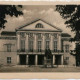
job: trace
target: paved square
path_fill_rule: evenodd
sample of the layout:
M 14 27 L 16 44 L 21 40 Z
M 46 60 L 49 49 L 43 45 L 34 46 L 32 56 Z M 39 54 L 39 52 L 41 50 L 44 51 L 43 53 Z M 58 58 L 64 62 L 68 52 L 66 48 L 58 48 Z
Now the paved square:
M 80 67 L 62 67 L 50 68 L 36 67 L 25 67 L 27 66 L 21 67 L 13 67 L 15 66 L 11 67 L 10 66 L 6 67 L 0 67 L 0 72 L 80 72 Z

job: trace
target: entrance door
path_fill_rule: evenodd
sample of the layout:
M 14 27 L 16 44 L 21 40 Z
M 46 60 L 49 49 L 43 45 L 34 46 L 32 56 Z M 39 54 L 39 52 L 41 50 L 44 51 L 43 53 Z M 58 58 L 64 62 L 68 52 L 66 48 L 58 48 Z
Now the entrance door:
M 26 65 L 26 55 L 20 55 L 20 64 L 22 65 Z
M 57 65 L 61 65 L 61 55 L 56 55 L 55 58 L 55 64 Z
M 44 55 L 38 55 L 38 65 L 43 65 L 44 59 Z
M 29 55 L 29 65 L 35 65 L 35 55 Z

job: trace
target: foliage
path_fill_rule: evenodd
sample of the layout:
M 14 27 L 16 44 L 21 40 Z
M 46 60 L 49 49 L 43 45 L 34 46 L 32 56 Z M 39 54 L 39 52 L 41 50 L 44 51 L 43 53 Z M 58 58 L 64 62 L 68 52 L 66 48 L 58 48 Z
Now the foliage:
M 77 41 L 75 40 L 79 41 L 80 39 L 80 5 L 56 5 L 56 11 L 58 11 L 62 17 L 62 18 L 66 20 L 65 23 L 66 24 L 68 25 L 66 26 L 72 29 L 70 30 L 75 32 L 75 37 L 72 39 L 70 40 Z
M 67 27 L 71 28 L 71 31 L 75 32 L 75 34 L 74 38 L 71 38 L 71 41 L 77 41 L 78 44 L 76 44 L 75 54 L 74 55 L 72 51 L 70 54 L 74 56 L 75 56 L 76 60 L 76 65 L 80 65 L 80 43 L 79 45 L 80 41 L 80 5 L 56 5 L 56 11 L 58 11 L 62 17 L 62 18 L 66 20 L 65 23 L 66 25 L 67 23 Z
M 6 15 L 10 15 L 11 17 L 15 16 L 18 17 L 18 16 L 23 14 L 22 11 L 18 10 L 18 8 L 22 8 L 22 6 L 20 5 L 0 5 L 0 29 L 5 28 L 5 25 L 3 25 L 7 22 L 6 17 Z

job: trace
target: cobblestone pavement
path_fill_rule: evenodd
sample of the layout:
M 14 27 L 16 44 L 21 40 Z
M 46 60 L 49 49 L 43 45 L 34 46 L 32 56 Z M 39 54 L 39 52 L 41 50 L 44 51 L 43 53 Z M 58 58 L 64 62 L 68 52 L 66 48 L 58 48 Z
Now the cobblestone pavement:
M 40 66 L 36 67 L 29 67 L 25 66 L 23 67 L 19 67 L 15 66 L 17 67 L 14 66 L 10 67 L 12 66 L 8 66 L 4 67 L 0 67 L 0 72 L 80 72 L 80 67 L 58 67 L 52 68 L 48 68 L 38 67 Z

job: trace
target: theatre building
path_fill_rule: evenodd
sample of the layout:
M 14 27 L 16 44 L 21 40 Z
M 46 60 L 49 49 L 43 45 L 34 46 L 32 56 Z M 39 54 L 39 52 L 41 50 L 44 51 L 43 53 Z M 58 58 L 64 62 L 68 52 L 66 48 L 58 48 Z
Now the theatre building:
M 63 33 L 63 31 L 57 27 L 46 22 L 40 19 L 37 20 L 32 22 L 28 24 L 22 26 L 15 29 L 15 32 L 7 31 L 2 31 L 0 37 L 0 64 L 5 65 L 34 65 L 36 66 L 43 65 L 44 61 L 45 49 L 50 49 L 52 54 L 53 59 L 52 62 L 53 60 L 53 65 L 57 65 L 61 66 L 66 65 L 71 66 L 75 66 L 76 64 L 75 57 L 71 55 L 70 56 L 70 51 L 72 47 L 71 42 L 69 42 L 69 41 L 71 37 L 68 33 Z

